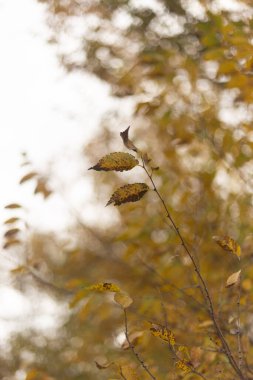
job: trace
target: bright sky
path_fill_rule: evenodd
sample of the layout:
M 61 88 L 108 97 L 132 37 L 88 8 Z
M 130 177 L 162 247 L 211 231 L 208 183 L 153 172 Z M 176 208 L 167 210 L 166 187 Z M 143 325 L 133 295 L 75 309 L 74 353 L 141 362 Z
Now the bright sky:
M 34 0 L 0 0 L 0 43 L 1 49 L 0 72 L 0 171 L 1 175 L 0 198 L 0 227 L 5 217 L 10 217 L 10 213 L 3 209 L 4 205 L 14 202 L 24 204 L 29 210 L 27 217 L 33 226 L 50 230 L 63 228 L 70 220 L 64 201 L 57 195 L 52 196 L 45 203 L 40 196 L 32 196 L 34 184 L 18 185 L 19 179 L 25 172 L 20 168 L 21 158 L 20 153 L 26 151 L 36 169 L 47 171 L 51 162 L 53 171 L 58 176 L 59 182 L 68 188 L 68 184 L 75 183 L 76 185 L 67 195 L 69 200 L 77 209 L 90 192 L 89 183 L 83 174 L 84 170 L 81 154 L 84 143 L 98 128 L 100 118 L 106 110 L 115 104 L 115 100 L 109 97 L 109 88 L 93 76 L 78 73 L 67 75 L 58 64 L 55 46 L 46 43 L 49 33 L 45 20 L 45 7 Z M 14 266 L 8 260 L 9 252 L 2 252 L 0 263 L 0 298 L 1 302 L 0 319 L 0 345 L 12 329 L 17 327 L 17 320 L 21 329 L 36 309 L 37 317 L 33 317 L 33 325 L 49 328 L 53 324 L 58 305 L 46 298 L 40 298 L 36 304 L 36 298 L 32 304 L 20 293 L 11 288 L 6 275 L 7 267 Z M 43 314 L 42 310 L 48 312 Z

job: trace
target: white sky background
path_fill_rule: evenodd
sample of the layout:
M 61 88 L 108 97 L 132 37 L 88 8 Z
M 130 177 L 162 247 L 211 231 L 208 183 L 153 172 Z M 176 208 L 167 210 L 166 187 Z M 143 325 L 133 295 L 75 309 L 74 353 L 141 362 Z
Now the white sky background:
M 25 171 L 20 168 L 21 152 L 25 151 L 37 170 L 46 171 L 51 161 L 60 182 L 69 190 L 67 197 L 73 206 L 80 210 L 91 194 L 89 183 L 85 176 L 86 169 L 83 162 L 82 151 L 85 141 L 92 136 L 99 127 L 99 121 L 104 112 L 119 102 L 109 96 L 109 87 L 94 77 L 87 74 L 76 73 L 67 75 L 57 62 L 57 46 L 46 44 L 49 33 L 46 23 L 45 7 L 34 0 L 0 0 L 0 45 L 1 49 L 0 72 L 0 159 L 1 184 L 0 189 L 0 235 L 2 235 L 2 222 L 8 217 L 12 216 L 10 211 L 4 210 L 6 204 L 15 202 L 23 204 L 28 210 L 27 216 L 32 226 L 48 230 L 63 229 L 69 222 L 70 218 L 65 201 L 55 194 L 45 201 L 41 197 L 33 195 L 34 184 L 28 183 L 21 186 L 17 184 Z M 13 328 L 23 328 L 35 310 L 37 315 L 33 319 L 32 325 L 50 328 L 54 321 L 54 316 L 58 312 L 57 307 L 51 299 L 34 298 L 32 304 L 19 293 L 12 289 L 6 275 L 9 267 L 13 267 L 13 263 L 8 260 L 9 251 L 1 253 L 0 268 L 1 279 L 0 284 L 0 346 Z M 88 213 L 87 217 L 92 217 L 87 207 Z

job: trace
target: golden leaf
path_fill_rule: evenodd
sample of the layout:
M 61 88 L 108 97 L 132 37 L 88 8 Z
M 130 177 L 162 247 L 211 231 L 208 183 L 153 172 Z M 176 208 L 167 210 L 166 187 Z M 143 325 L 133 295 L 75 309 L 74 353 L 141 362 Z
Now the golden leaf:
M 117 292 L 114 296 L 114 301 L 118 304 L 123 308 L 128 308 L 133 302 L 132 298 L 126 293 L 122 292 Z
M 123 375 L 124 379 L 129 380 L 138 380 L 139 378 L 136 372 L 131 366 L 127 365 L 121 365 L 120 368 L 120 374 Z
M 134 150 L 132 151 L 138 152 L 138 149 L 137 148 L 129 138 L 128 135 L 130 127 L 130 125 L 127 129 L 120 133 L 120 135 L 122 139 L 124 144 L 129 150 Z
M 167 327 L 152 324 L 152 326 L 150 329 L 150 330 L 152 334 L 153 335 L 160 338 L 161 339 L 170 343 L 171 346 L 174 346 L 175 344 L 175 337 L 173 333 L 169 330 L 165 328 Z
M 241 254 L 241 249 L 239 245 L 235 240 L 228 236 L 218 237 L 220 236 L 214 236 L 213 238 L 220 247 L 224 249 L 224 250 L 234 254 L 239 258 L 240 258 Z
M 89 290 L 93 290 L 103 292 L 108 292 L 106 291 L 113 292 L 120 292 L 120 288 L 116 285 L 112 283 L 100 283 L 89 286 L 85 289 Z
M 128 153 L 122 152 L 115 152 L 110 154 L 109 154 L 100 159 L 98 163 L 94 166 L 89 168 L 89 170 L 94 169 L 92 170 L 101 171 L 121 171 L 119 172 L 130 170 L 134 167 L 139 164 L 139 161 L 132 155 Z
M 112 202 L 116 206 L 129 202 L 135 202 L 142 198 L 144 195 L 149 189 L 149 187 L 144 183 L 136 183 L 132 184 L 124 185 L 115 191 L 106 205 L 107 206 L 111 204 Z
M 176 364 L 177 368 L 181 370 L 182 370 L 183 373 L 186 374 L 192 370 L 190 368 L 187 364 L 185 360 L 179 360 L 181 361 L 177 361 Z
M 238 270 L 240 271 L 234 273 L 228 277 L 226 284 L 226 287 L 230 287 L 234 285 L 238 282 L 239 278 L 240 278 L 241 270 Z

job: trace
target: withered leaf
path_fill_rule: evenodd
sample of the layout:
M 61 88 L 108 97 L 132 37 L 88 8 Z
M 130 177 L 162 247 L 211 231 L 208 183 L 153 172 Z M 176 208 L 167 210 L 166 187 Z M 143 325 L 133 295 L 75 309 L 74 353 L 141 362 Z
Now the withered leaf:
M 15 203 L 12 203 L 7 205 L 6 204 L 5 209 L 12 209 L 21 208 L 23 207 L 19 204 Z
M 112 153 L 107 155 L 101 158 L 98 163 L 94 166 L 89 168 L 89 170 L 94 169 L 92 170 L 101 171 L 121 171 L 119 172 L 130 170 L 134 167 L 139 164 L 138 160 L 132 155 L 128 153 L 122 152 L 114 152 Z
M 46 183 L 44 179 L 40 178 L 39 178 L 37 182 L 37 184 L 34 190 L 34 194 L 38 194 L 41 193 L 43 195 L 44 199 L 48 198 L 52 193 L 52 191 L 48 188 Z
M 9 238 L 14 236 L 21 230 L 18 228 L 13 228 L 5 232 L 4 236 L 7 238 Z
M 11 218 L 10 218 L 4 221 L 4 224 L 12 224 L 18 221 L 19 220 L 21 219 L 17 217 L 13 217 Z
M 25 175 L 21 178 L 19 183 L 22 184 L 28 181 L 36 176 L 38 174 L 35 172 L 31 172 Z
M 129 307 L 133 302 L 132 298 L 126 293 L 124 292 L 116 292 L 114 296 L 114 301 L 118 304 L 124 309 Z
M 239 259 L 241 255 L 241 250 L 240 246 L 235 240 L 228 236 L 218 237 L 220 236 L 214 236 L 213 238 L 219 246 L 225 250 L 226 251 L 235 254 Z
M 130 127 L 130 125 L 127 129 L 120 133 L 120 135 L 122 139 L 124 144 L 129 150 L 134 150 L 132 151 L 138 152 L 138 149 L 137 148 L 129 138 L 128 136 Z
M 4 249 L 8 249 L 9 247 L 13 247 L 12 246 L 21 244 L 21 241 L 17 239 L 12 239 L 14 240 L 8 240 L 3 246 Z
M 128 184 L 121 187 L 116 190 L 112 195 L 110 199 L 106 205 L 107 206 L 113 203 L 116 206 L 129 202 L 135 202 L 142 198 L 144 195 L 149 189 L 149 187 L 144 183 L 135 183 L 133 184 Z
M 241 270 L 238 270 L 240 271 L 234 273 L 228 277 L 226 284 L 226 287 L 230 287 L 234 285 L 238 282 L 239 278 L 240 278 Z
M 112 362 L 108 362 L 101 364 L 103 363 L 97 363 L 99 362 L 95 361 L 96 367 L 100 370 L 106 369 L 113 364 L 115 363 Z

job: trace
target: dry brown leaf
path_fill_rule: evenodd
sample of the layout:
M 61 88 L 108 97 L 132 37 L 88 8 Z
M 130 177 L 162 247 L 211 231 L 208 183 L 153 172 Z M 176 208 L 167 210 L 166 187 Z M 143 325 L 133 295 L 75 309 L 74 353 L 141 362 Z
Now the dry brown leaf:
M 129 307 L 133 302 L 132 298 L 126 293 L 124 292 L 116 292 L 114 296 L 114 301 L 118 304 L 124 309 Z
M 144 183 L 136 183 L 132 184 L 124 185 L 115 191 L 106 205 L 107 206 L 113 203 L 116 206 L 129 202 L 135 202 L 142 198 L 144 195 L 149 189 L 149 187 Z
M 234 273 L 228 277 L 226 284 L 226 287 L 230 287 L 236 284 L 240 278 L 241 270 L 238 270 L 240 271 Z
M 124 144 L 129 150 L 134 150 L 132 151 L 138 152 L 138 149 L 137 148 L 129 138 L 128 136 L 130 127 L 130 125 L 127 129 L 120 133 L 120 135 L 122 139 Z
M 121 172 L 130 170 L 139 164 L 139 161 L 132 155 L 128 153 L 122 152 L 115 152 L 107 155 L 101 158 L 98 163 L 94 166 L 89 168 L 89 170 L 94 169 L 92 170 L 101 171 L 119 171 Z

